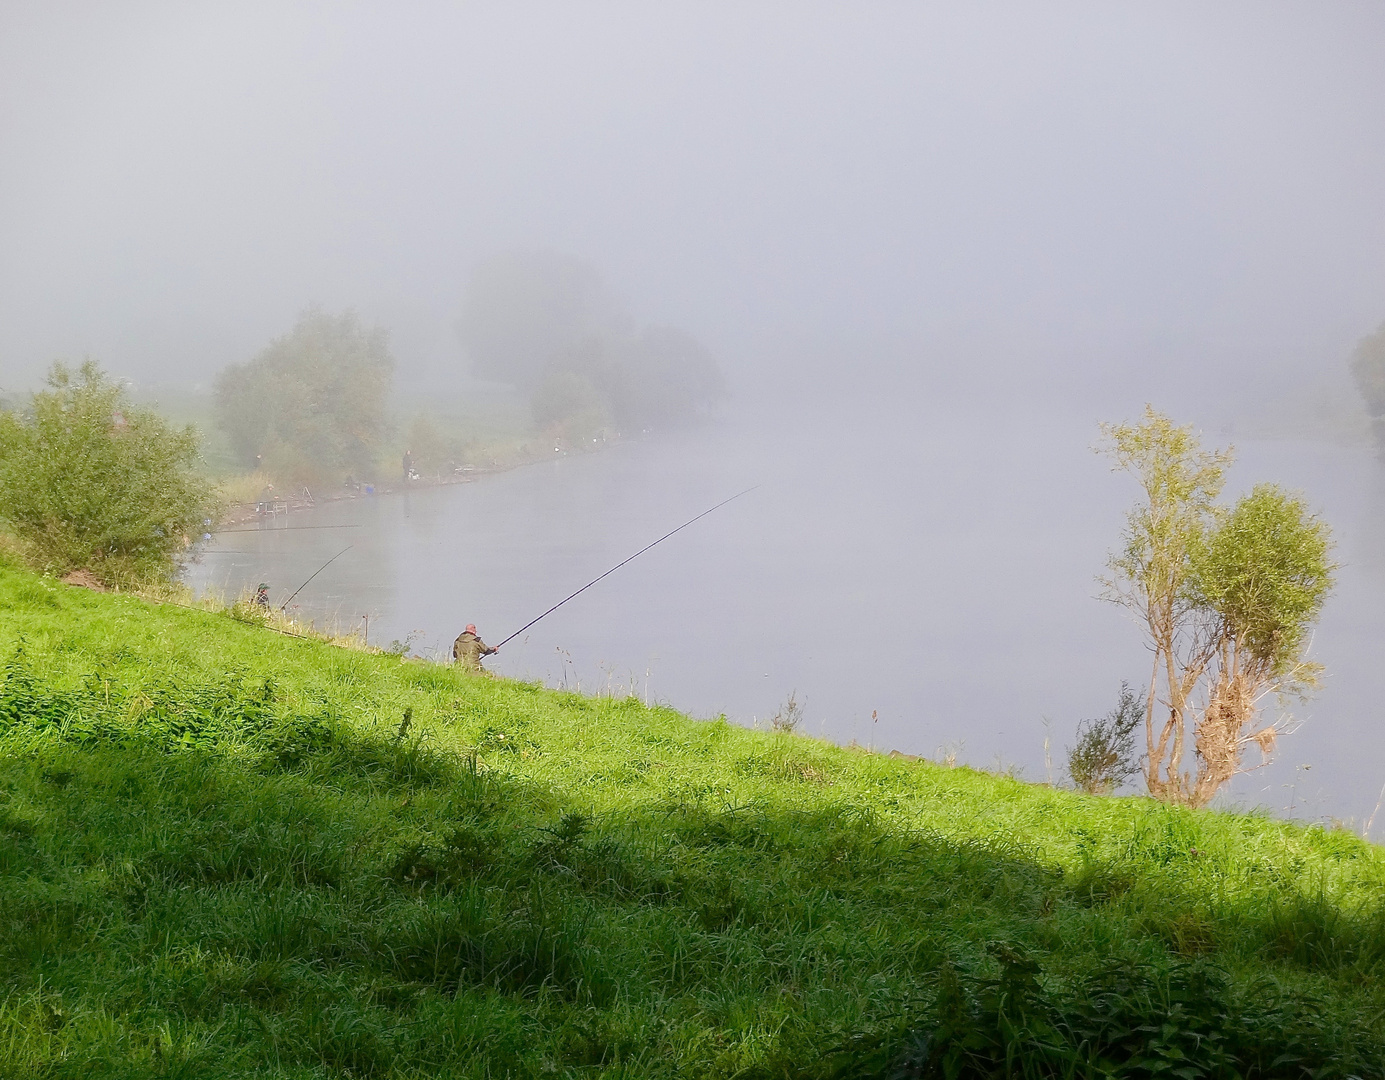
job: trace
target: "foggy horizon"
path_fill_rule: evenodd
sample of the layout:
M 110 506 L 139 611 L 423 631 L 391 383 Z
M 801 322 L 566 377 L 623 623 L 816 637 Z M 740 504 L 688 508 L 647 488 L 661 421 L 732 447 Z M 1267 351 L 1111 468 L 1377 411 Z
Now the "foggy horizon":
M 347 310 L 389 330 L 399 391 L 452 389 L 470 378 L 454 326 L 470 270 L 496 251 L 539 249 L 570 253 L 597 268 L 611 293 L 641 322 L 679 324 L 706 342 L 738 393 L 847 384 L 995 392 L 1018 386 L 1127 401 L 1154 399 L 1175 416 L 1203 411 L 1209 397 L 1342 376 L 1350 346 L 1385 317 L 1385 74 L 1377 63 L 1385 12 L 1372 5 L 1163 6 L 1149 11 L 1093 5 L 944 7 L 482 6 L 184 8 L 17 4 L 0 13 L 0 372 L 6 390 L 32 387 L 53 360 L 92 357 L 113 373 L 148 383 L 207 384 L 223 366 L 254 357 L 308 306 Z

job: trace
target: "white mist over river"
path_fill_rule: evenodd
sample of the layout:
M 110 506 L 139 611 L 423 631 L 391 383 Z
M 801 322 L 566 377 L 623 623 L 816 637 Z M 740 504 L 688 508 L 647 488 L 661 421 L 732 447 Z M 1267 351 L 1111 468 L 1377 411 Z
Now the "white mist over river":
M 302 617 L 368 631 L 377 646 L 411 636 L 414 652 L 443 657 L 466 622 L 496 643 L 569 593 L 685 520 L 746 487 L 760 487 L 679 533 L 540 622 L 487 663 L 497 673 L 595 692 L 635 693 L 697 715 L 763 725 L 792 691 L 805 706 L 804 731 L 831 739 L 1021 771 L 1029 780 L 1049 779 L 1043 743 L 1051 735 L 1052 779 L 1060 780 L 1076 723 L 1113 707 L 1122 678 L 1142 687 L 1150 665 L 1137 628 L 1119 609 L 1098 600 L 1096 579 L 1138 491 L 1092 452 L 1098 416 L 937 406 L 923 413 L 841 404 L 831 412 L 737 415 L 692 431 L 645 438 L 455 485 L 329 503 L 262 527 L 220 534 L 186 576 L 193 587 L 233 594 L 267 580 L 276 605 L 335 553 L 352 545 L 293 601 Z M 1264 480 L 1302 491 L 1334 528 L 1341 570 L 1311 650 L 1328 671 L 1324 690 L 1294 711 L 1303 726 L 1281 743 L 1274 765 L 1238 779 L 1222 803 L 1360 823 L 1370 816 L 1385 777 L 1385 664 L 1385 472 L 1367 449 L 1306 442 L 1238 442 L 1228 496 Z

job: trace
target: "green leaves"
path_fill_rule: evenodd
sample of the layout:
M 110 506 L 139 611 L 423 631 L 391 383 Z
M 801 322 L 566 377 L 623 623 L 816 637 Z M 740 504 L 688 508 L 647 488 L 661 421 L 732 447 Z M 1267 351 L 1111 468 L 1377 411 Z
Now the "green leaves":
M 1109 565 L 1117 577 L 1106 584 L 1113 598 L 1133 606 L 1153 624 L 1167 624 L 1185 599 L 1189 553 L 1205 532 L 1224 482 L 1224 472 L 1232 460 L 1231 450 L 1203 451 L 1191 426 L 1179 426 L 1147 405 L 1142 423 L 1101 426 L 1107 442 L 1103 449 L 1115 462 L 1115 468 L 1134 474 L 1144 490 L 1145 500 L 1129 511 L 1121 553 L 1112 557 Z
M 1217 503 L 1231 450 L 1204 451 L 1190 426 L 1179 427 L 1147 405 L 1141 423 L 1103 426 L 1109 456 L 1139 481 L 1146 497 L 1129 512 L 1121 551 L 1111 557 L 1105 596 L 1131 610 L 1144 625 L 1155 662 L 1150 688 L 1145 774 L 1150 793 L 1168 801 L 1202 807 L 1238 770 L 1246 743 L 1253 738 L 1265 753 L 1274 745 L 1274 725 L 1256 731 L 1257 703 L 1266 691 L 1300 693 L 1316 684 L 1317 667 L 1304 659 L 1309 632 L 1332 585 L 1330 529 L 1311 514 L 1303 500 L 1272 485 L 1259 485 L 1229 509 Z M 1199 759 L 1195 774 L 1183 771 L 1183 755 L 1190 743 Z M 1200 687 L 1205 693 L 1200 715 L 1190 703 Z M 1154 724 L 1155 702 L 1167 708 L 1167 719 Z
M 1111 794 L 1141 769 L 1134 735 L 1146 715 L 1146 702 L 1143 694 L 1138 695 L 1123 681 L 1116 707 L 1104 717 L 1085 720 L 1079 723 L 1077 745 L 1068 751 L 1069 776 L 1081 791 L 1096 794 Z
M 1198 600 L 1216 612 L 1226 635 L 1235 640 L 1255 662 L 1274 675 L 1286 674 L 1300 662 L 1309 627 L 1315 622 L 1332 584 L 1334 567 L 1329 558 L 1331 543 L 1329 527 L 1310 513 L 1304 501 L 1272 484 L 1261 484 L 1240 499 L 1228 513 L 1220 514 L 1218 523 L 1194 548 L 1191 559 L 1193 589 Z
M 352 312 L 334 316 L 313 308 L 303 315 L 290 333 L 276 340 L 250 363 L 228 366 L 216 380 L 215 401 L 217 420 L 247 467 L 261 466 L 277 479 L 299 483 L 341 480 L 348 472 L 370 477 L 389 428 L 386 408 L 394 367 L 383 329 L 366 329 Z
M 199 440 L 192 427 L 173 428 L 154 412 L 132 406 L 121 388 L 89 360 L 75 373 L 55 363 L 48 380 L 49 389 L 35 395 L 28 414 L 0 413 L 0 518 L 14 530 L 38 569 L 57 573 L 86 566 L 106 580 L 143 580 L 170 576 L 180 556 L 203 531 L 203 520 L 216 512 L 212 486 L 200 470 Z

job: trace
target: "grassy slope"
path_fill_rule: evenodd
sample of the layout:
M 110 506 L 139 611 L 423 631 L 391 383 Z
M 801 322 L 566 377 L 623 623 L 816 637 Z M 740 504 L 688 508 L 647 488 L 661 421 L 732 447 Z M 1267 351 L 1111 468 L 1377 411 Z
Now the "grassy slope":
M 0 695 L 0 1076 L 543 1076 L 576 1074 L 733 1076 L 926 1075 L 950 1061 L 957 1075 L 1266 1075 L 1382 1075 L 1383 853 L 1347 835 L 1247 816 L 1182 812 L 1143 800 L 1087 798 L 962 769 L 898 762 L 797 737 L 752 732 L 621 699 L 590 698 L 287 638 L 217 615 L 83 592 L 0 567 L 0 663 L 12 656 Z M 410 734 L 395 738 L 404 710 L 413 710 Z

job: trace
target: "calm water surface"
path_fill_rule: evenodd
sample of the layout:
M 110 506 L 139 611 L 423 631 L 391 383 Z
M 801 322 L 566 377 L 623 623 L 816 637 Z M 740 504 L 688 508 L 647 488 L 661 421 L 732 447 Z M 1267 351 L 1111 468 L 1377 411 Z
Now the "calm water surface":
M 805 706 L 805 730 L 833 739 L 934 756 L 947 752 L 980 767 L 1018 767 L 1032 780 L 1052 775 L 1058 780 L 1077 720 L 1109 710 L 1123 678 L 1142 686 L 1150 663 L 1137 629 L 1119 610 L 1096 599 L 1098 575 L 1136 491 L 1089 450 L 1097 431 L 1095 415 L 997 415 L 960 408 L 896 416 L 877 407 L 768 419 L 732 418 L 693 432 L 645 439 L 448 487 L 329 503 L 261 529 L 220 534 L 187 576 L 194 587 L 233 594 L 265 579 L 278 603 L 333 554 L 352 545 L 294 601 L 303 617 L 368 630 L 374 644 L 408 639 L 417 654 L 443 656 L 465 623 L 476 622 L 484 639 L 497 642 L 561 598 L 687 518 L 753 483 L 759 488 L 670 539 L 544 620 L 487 663 L 498 673 L 590 690 L 631 692 L 697 714 L 763 724 L 793 691 Z M 1385 668 L 1385 478 L 1369 451 L 1320 443 L 1241 443 L 1231 491 L 1268 479 L 1305 492 L 1336 530 L 1342 571 L 1312 648 L 1329 673 L 1324 690 L 1294 712 L 1302 726 L 1282 743 L 1274 765 L 1237 779 L 1229 801 L 1307 817 L 1369 818 L 1385 779 Z M 1385 839 L 1385 810 L 1373 833 Z

